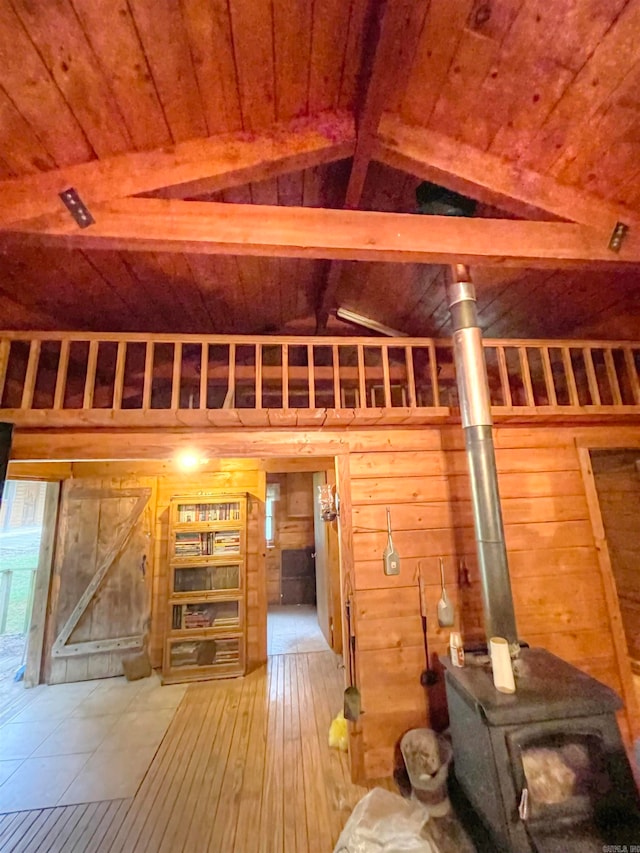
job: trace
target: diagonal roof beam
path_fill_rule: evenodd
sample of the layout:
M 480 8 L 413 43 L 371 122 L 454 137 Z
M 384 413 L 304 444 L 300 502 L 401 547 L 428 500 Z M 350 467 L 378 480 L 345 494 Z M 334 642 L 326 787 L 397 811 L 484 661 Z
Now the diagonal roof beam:
M 406 124 L 398 114 L 385 113 L 380 124 L 378 138 L 374 146 L 373 159 L 393 167 L 527 219 L 539 219 L 547 215 L 597 228 L 610 235 L 617 221 L 640 225 L 640 216 L 635 212 L 613 204 L 573 187 L 559 184 L 555 180 L 431 130 Z
M 361 71 L 361 86 L 364 90 L 357 122 L 357 140 L 344 205 L 345 209 L 357 209 L 360 204 L 369 165 L 372 159 L 379 123 L 392 95 L 401 84 L 402 75 L 407 74 L 421 33 L 428 6 L 423 0 L 387 0 L 374 6 L 371 13 L 373 33 L 369 39 L 376 44 L 363 52 L 363 63 L 368 63 L 372 54 L 374 60 Z M 334 307 L 336 293 L 343 269 L 342 264 L 335 262 L 330 265 L 325 283 L 319 295 L 317 315 L 317 334 L 325 330 L 330 310 Z
M 352 155 L 355 147 L 355 128 L 352 116 L 343 112 L 330 112 L 277 125 L 267 131 L 251 134 L 237 133 L 192 140 L 152 151 L 130 153 L 35 175 L 0 182 L 0 226 L 57 213 L 64 209 L 58 194 L 72 185 L 88 208 L 115 199 L 169 188 L 162 195 L 177 198 L 200 195 L 343 159 Z
M 631 232 L 617 254 L 608 248 L 608 238 L 600 231 L 573 223 L 447 217 L 361 211 L 135 198 L 114 201 L 94 209 L 95 223 L 81 230 L 66 213 L 49 219 L 17 224 L 5 230 L 4 243 L 10 248 L 11 241 L 44 245 L 116 250 L 313 258 L 408 263 L 471 263 L 533 267 L 587 267 L 640 262 L 640 238 Z

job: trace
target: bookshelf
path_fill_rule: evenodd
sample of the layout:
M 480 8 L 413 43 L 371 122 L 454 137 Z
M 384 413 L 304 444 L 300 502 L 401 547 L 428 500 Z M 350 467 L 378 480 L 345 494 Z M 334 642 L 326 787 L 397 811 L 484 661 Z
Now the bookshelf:
M 170 501 L 168 608 L 168 616 L 163 665 L 163 682 L 170 683 L 243 675 L 245 670 L 246 628 L 245 627 L 247 494 L 225 494 L 176 495 Z

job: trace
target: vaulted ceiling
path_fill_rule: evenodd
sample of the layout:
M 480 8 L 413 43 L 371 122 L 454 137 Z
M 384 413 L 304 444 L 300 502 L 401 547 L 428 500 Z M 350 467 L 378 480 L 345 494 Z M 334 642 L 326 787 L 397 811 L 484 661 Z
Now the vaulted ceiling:
M 335 308 L 347 308 L 411 335 L 447 335 L 442 262 L 468 250 L 478 291 L 481 325 L 493 337 L 585 337 L 640 338 L 640 240 L 636 234 L 640 220 L 640 0 L 233 0 L 0 0 L 0 327 L 231 333 L 355 331 L 335 321 Z M 267 250 L 237 204 L 417 213 L 416 187 L 426 179 L 477 200 L 477 241 L 468 244 L 463 224 L 420 218 L 427 241 L 432 230 L 443 236 L 438 248 L 420 253 L 421 263 L 372 260 L 363 247 L 328 251 L 272 246 Z M 73 185 L 96 222 L 80 230 L 63 206 L 57 193 Z M 351 230 L 346 218 L 309 218 L 321 244 L 328 228 Z M 616 221 L 630 225 L 620 255 L 606 248 Z M 557 224 L 538 252 L 538 220 Z M 241 235 L 236 239 L 217 237 L 226 222 Z M 514 224 L 499 231 L 489 221 L 504 219 Z M 507 242 L 492 249 L 493 233 Z M 571 253 L 563 243 L 565 233 L 573 240 Z

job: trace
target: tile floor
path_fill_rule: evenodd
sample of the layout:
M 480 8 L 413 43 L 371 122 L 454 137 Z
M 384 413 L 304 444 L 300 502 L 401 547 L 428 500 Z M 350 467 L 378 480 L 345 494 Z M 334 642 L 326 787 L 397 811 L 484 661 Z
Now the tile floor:
M 326 651 L 329 647 L 318 625 L 316 608 L 312 606 L 300 605 L 270 606 L 268 611 L 267 626 L 267 647 L 268 655 L 291 654 Z
M 186 684 L 162 687 L 157 675 L 135 682 L 128 682 L 123 677 L 53 686 L 40 686 L 28 691 L 33 700 L 0 727 L 0 813 L 20 810 L 132 797 L 144 776 L 186 689 Z

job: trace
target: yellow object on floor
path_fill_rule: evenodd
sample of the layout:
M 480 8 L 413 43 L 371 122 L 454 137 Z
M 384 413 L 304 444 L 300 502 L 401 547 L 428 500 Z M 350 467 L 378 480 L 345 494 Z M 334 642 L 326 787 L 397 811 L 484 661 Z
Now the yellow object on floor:
M 348 724 L 342 710 L 331 723 L 329 733 L 329 747 L 340 749 L 340 751 L 348 752 Z

